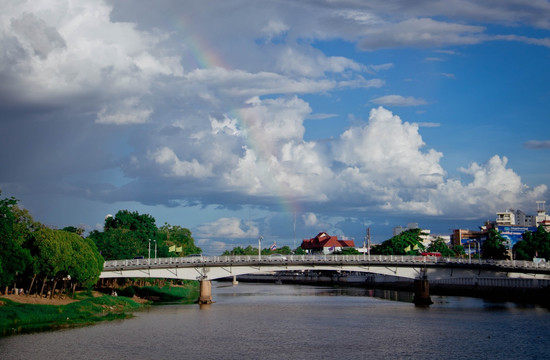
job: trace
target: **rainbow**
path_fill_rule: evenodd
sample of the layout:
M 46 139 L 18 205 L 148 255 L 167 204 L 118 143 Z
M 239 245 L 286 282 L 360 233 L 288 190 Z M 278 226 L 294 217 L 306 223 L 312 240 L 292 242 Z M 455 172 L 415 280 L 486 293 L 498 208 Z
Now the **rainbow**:
M 184 41 L 187 46 L 192 58 L 193 64 L 187 64 L 191 67 L 202 69 L 206 69 L 219 67 L 230 71 L 232 67 L 225 63 L 222 58 L 210 45 L 206 39 L 196 35 L 186 37 Z M 229 109 L 226 113 L 229 117 L 235 118 L 246 133 L 247 145 L 250 148 L 256 153 L 261 163 L 267 164 L 268 155 L 270 152 L 262 142 L 256 140 L 260 137 L 253 131 L 254 127 L 249 124 L 246 119 L 241 108 Z M 282 212 L 294 215 L 301 212 L 301 206 L 290 189 L 285 189 L 273 178 L 272 188 L 278 199 Z M 185 30 L 185 19 L 181 17 L 178 27 L 186 34 L 191 33 Z

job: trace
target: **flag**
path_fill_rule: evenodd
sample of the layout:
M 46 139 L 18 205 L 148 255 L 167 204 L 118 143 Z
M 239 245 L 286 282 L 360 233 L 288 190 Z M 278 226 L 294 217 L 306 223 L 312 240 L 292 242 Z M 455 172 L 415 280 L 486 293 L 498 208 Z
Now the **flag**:
M 177 247 L 175 251 L 179 253 L 183 252 L 182 251 L 182 247 Z
M 169 252 L 174 252 L 176 249 L 175 245 L 169 247 Z
M 275 241 L 271 246 L 270 249 L 272 251 L 276 250 L 277 248 Z
M 405 252 L 409 252 L 411 249 L 410 245 L 408 246 L 404 249 Z

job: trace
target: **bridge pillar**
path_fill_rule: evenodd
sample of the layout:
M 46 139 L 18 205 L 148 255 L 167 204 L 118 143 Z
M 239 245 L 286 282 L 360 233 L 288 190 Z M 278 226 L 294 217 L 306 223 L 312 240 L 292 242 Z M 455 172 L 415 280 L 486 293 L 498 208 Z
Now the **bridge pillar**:
M 233 285 L 237 285 L 238 283 L 238 281 L 236 275 L 233 275 L 232 285 L 233 283 Z
M 211 281 L 209 280 L 204 279 L 200 280 L 200 290 L 198 303 L 201 304 L 209 304 L 213 303 L 212 298 Z
M 413 301 L 415 305 L 426 306 L 424 305 L 429 305 L 433 304 L 430 297 L 429 290 L 429 281 L 426 279 L 414 279 L 414 297 Z

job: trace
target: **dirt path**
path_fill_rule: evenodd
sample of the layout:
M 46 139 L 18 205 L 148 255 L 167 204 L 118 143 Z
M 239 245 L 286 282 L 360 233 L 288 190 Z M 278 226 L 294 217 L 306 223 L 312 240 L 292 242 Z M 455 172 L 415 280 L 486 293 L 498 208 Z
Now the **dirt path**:
M 9 295 L 0 295 L 0 302 L 2 298 L 8 299 L 15 302 L 30 304 L 34 304 L 57 305 L 64 305 L 75 302 L 79 300 L 74 300 L 68 297 L 60 298 L 55 298 L 51 299 L 37 296 L 33 295 L 25 296 L 27 295 L 15 295 L 11 294 Z

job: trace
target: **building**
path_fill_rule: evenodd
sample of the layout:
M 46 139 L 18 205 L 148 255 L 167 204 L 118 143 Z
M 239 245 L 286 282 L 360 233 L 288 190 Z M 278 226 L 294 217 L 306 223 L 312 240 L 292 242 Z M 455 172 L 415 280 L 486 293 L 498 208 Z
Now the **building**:
M 330 236 L 325 232 L 321 232 L 313 238 L 309 239 L 305 239 L 302 241 L 301 248 L 309 254 L 330 254 L 336 251 L 340 251 L 345 248 L 350 247 L 354 249 L 355 245 L 353 240 L 340 240 L 335 236 Z
M 513 226 L 532 227 L 536 227 L 536 217 L 531 215 L 527 215 L 521 210 L 509 209 L 503 212 L 496 212 L 497 216 L 496 221 L 497 226 Z
M 536 228 L 539 226 L 544 226 L 547 230 L 550 229 L 550 215 L 546 214 L 545 205 L 546 201 L 537 201 L 537 215 L 526 215 L 523 211 L 519 210 L 509 209 L 503 212 L 497 212 L 496 224 L 498 227 L 503 226 L 532 227 Z
M 546 201 L 537 201 L 537 216 L 527 215 L 520 210 L 509 209 L 504 212 L 497 212 L 497 218 L 494 226 L 500 233 L 503 238 L 506 239 L 506 247 L 511 250 L 516 243 L 522 240 L 522 234 L 528 231 L 535 232 L 539 226 L 543 226 L 547 231 L 550 230 L 550 216 L 546 214 L 545 205 Z
M 421 229 L 421 232 L 419 236 L 421 240 L 421 242 L 426 248 L 430 246 L 432 242 L 434 242 L 439 237 L 443 238 L 447 244 L 450 242 L 450 235 L 432 235 L 431 230 L 427 229 Z M 402 232 L 414 229 L 418 229 L 419 227 L 418 223 L 408 223 L 406 227 L 401 226 L 397 226 L 393 228 L 393 236 L 396 236 L 402 233 Z
M 550 232 L 550 215 L 546 214 L 545 205 L 546 201 L 537 201 L 537 209 L 536 222 L 537 226 L 542 226 L 546 229 L 545 230 Z
M 480 231 L 474 231 L 462 229 L 455 229 L 452 236 L 451 241 L 453 246 L 462 245 L 466 253 L 470 255 L 475 254 L 480 254 L 481 245 L 487 238 L 487 232 L 484 228 Z

